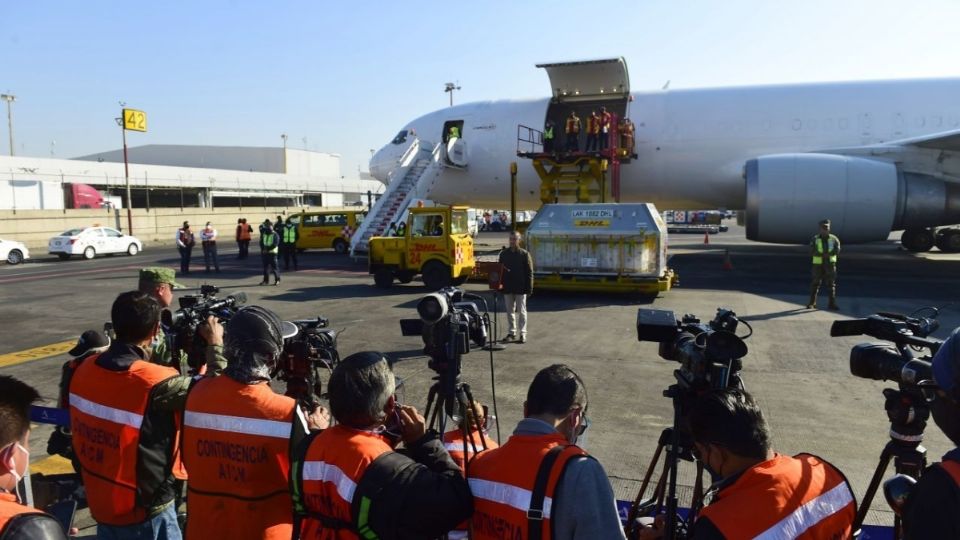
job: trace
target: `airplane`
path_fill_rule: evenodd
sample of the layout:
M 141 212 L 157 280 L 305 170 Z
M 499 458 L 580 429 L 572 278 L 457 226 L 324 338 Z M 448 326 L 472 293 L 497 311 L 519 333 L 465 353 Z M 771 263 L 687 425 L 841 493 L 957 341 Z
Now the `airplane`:
M 446 204 L 463 204 L 483 208 L 503 208 L 510 203 L 509 163 L 518 160 L 518 208 L 538 209 L 540 181 L 532 166 L 517 157 L 525 125 L 541 131 L 547 120 L 554 121 L 557 147 L 563 145 L 564 120 L 573 109 L 584 122 L 590 112 L 604 106 L 618 117 L 629 117 L 636 126 L 636 158 L 621 166 L 621 202 L 652 202 L 662 209 L 743 209 L 747 237 L 754 241 L 803 244 L 809 242 L 821 219 L 830 218 L 834 232 L 848 244 L 888 239 L 891 231 L 903 230 L 902 245 L 913 251 L 927 251 L 936 244 L 943 251 L 960 252 L 960 228 L 934 229 L 960 222 L 960 78 L 847 82 L 631 92 L 625 59 L 618 58 L 537 65 L 546 70 L 552 87 L 551 98 L 466 103 L 431 112 L 407 123 L 393 140 L 371 156 L 370 175 L 386 183 L 413 141 L 429 145 L 442 141 L 452 125 L 462 134 L 457 163 L 449 163 L 428 193 L 431 200 Z

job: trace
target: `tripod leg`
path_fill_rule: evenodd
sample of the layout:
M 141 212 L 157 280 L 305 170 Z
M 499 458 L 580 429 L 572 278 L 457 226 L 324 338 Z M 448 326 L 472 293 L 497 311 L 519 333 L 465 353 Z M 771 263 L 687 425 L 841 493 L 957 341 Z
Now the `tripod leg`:
M 664 445 L 659 443 L 651 460 L 647 468 L 639 490 L 628 515 L 628 526 L 631 526 L 638 516 L 639 509 L 650 482 L 654 470 L 661 456 Z
M 893 454 L 892 441 L 884 447 L 884 449 L 881 454 L 879 462 L 869 485 L 857 514 L 853 527 L 853 531 L 859 531 L 862 525 L 884 474 L 889 465 L 890 460 Z

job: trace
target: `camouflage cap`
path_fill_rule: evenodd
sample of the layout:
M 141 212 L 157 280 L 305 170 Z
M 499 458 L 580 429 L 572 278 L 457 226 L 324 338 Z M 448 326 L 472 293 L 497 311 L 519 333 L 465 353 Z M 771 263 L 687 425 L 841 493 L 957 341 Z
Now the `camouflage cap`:
M 171 285 L 174 289 L 186 287 L 175 281 L 175 270 L 169 268 L 159 267 L 148 267 L 140 269 L 139 276 L 140 281 L 143 281 L 155 283 L 166 283 Z

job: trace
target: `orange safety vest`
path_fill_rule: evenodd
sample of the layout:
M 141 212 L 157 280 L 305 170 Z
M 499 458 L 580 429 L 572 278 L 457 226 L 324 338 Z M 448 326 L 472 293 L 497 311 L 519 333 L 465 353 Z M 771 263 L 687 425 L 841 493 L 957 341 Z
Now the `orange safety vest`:
M 592 115 L 587 118 L 587 130 L 588 134 L 599 134 L 600 130 L 600 118 Z
M 779 455 L 744 472 L 732 485 L 719 491 L 713 502 L 701 511 L 700 517 L 709 519 L 726 538 L 754 538 L 759 536 L 775 538 L 798 538 L 806 540 L 832 540 L 838 538 L 850 538 L 856 513 L 856 503 L 851 488 L 841 472 L 828 463 L 813 455 L 801 454 L 795 457 Z
M 580 132 L 581 123 L 579 118 L 568 118 L 566 122 L 565 132 L 568 134 L 576 134 Z
M 462 429 L 458 429 L 444 433 L 443 442 L 446 449 L 453 460 L 466 475 L 466 466 L 475 457 L 474 446 L 468 443 L 467 446 L 467 454 L 464 453 L 464 446 L 465 438 Z M 480 453 L 497 448 L 499 445 L 485 434 L 480 434 L 473 431 L 472 438 L 478 453 Z M 469 526 L 469 521 L 466 521 L 457 526 L 456 531 L 467 531 Z M 486 450 L 484 450 L 483 443 L 486 442 Z
M 611 126 L 613 116 L 610 112 L 606 112 L 600 115 L 600 125 L 604 130 L 605 134 Z
M 86 489 L 90 511 L 96 522 L 117 526 L 141 523 L 147 519 L 147 510 L 138 499 L 140 485 L 138 472 L 143 468 L 166 467 L 180 468 L 171 447 L 165 463 L 142 463 L 138 447 L 141 441 L 141 425 L 148 406 L 150 393 L 155 385 L 178 374 L 175 368 L 161 366 L 141 360 L 134 361 L 127 371 L 111 371 L 95 364 L 99 354 L 88 358 L 79 365 L 71 381 L 69 400 L 74 449 L 81 466 L 82 479 Z M 150 476 L 163 477 L 163 471 L 154 471 Z M 179 430 L 180 419 L 178 414 L 175 419 Z
M 952 460 L 945 459 L 938 464 L 949 474 L 954 481 L 959 488 L 960 486 L 960 462 Z
M 0 493 L 0 538 L 6 533 L 6 527 L 11 520 L 18 516 L 26 514 L 42 514 L 44 513 L 32 507 L 23 505 L 18 503 L 14 494 L 6 493 Z
M 243 224 L 238 226 L 237 240 L 241 241 L 247 241 L 251 240 L 251 227 L 247 224 Z
M 292 503 L 289 492 L 290 450 L 292 427 L 297 406 L 295 399 L 274 393 L 268 384 L 243 384 L 227 376 L 201 379 L 189 393 L 184 414 L 184 460 L 191 473 L 189 484 L 187 534 L 189 538 L 279 539 L 290 540 L 292 533 Z
M 472 519 L 472 540 L 511 538 L 530 539 L 534 527 L 540 526 L 540 538 L 551 539 L 551 510 L 555 505 L 555 493 L 557 485 L 566 465 L 571 459 L 588 456 L 584 450 L 568 443 L 565 437 L 558 433 L 546 435 L 513 435 L 501 448 L 479 454 L 470 462 L 470 475 L 468 479 L 474 499 L 474 513 Z M 549 465 L 548 475 L 542 488 L 544 495 L 541 508 L 531 508 L 540 470 L 544 464 Z M 546 459 L 556 460 L 547 464 Z M 561 450 L 551 450 L 558 446 Z
M 366 514 L 369 510 L 369 500 L 360 501 L 357 507 L 359 511 L 355 518 L 354 512 L 355 492 L 368 467 L 379 457 L 393 450 L 384 437 L 370 432 L 353 429 L 343 425 L 338 425 L 324 431 L 314 438 L 307 450 L 299 473 L 305 514 L 301 526 L 300 538 L 314 540 L 355 540 L 359 538 L 357 530 L 372 533 L 366 526 Z

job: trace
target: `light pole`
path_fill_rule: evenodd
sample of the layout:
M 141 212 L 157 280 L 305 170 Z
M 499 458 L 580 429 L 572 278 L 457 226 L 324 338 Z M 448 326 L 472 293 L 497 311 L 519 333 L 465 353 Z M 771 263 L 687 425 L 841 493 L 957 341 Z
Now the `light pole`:
M 9 139 L 9 155 L 14 157 L 14 142 L 12 122 L 12 110 L 11 103 L 16 101 L 16 96 L 9 94 L 0 94 L 0 98 L 7 103 L 7 108 Z
M 283 142 L 283 173 L 286 174 L 287 172 L 287 145 L 288 135 L 284 133 L 285 134 L 281 134 L 281 138 Z
M 445 92 L 449 94 L 449 103 L 452 108 L 453 105 L 453 92 L 456 90 L 460 90 L 461 88 L 458 84 L 447 82 L 445 85 L 444 93 Z

